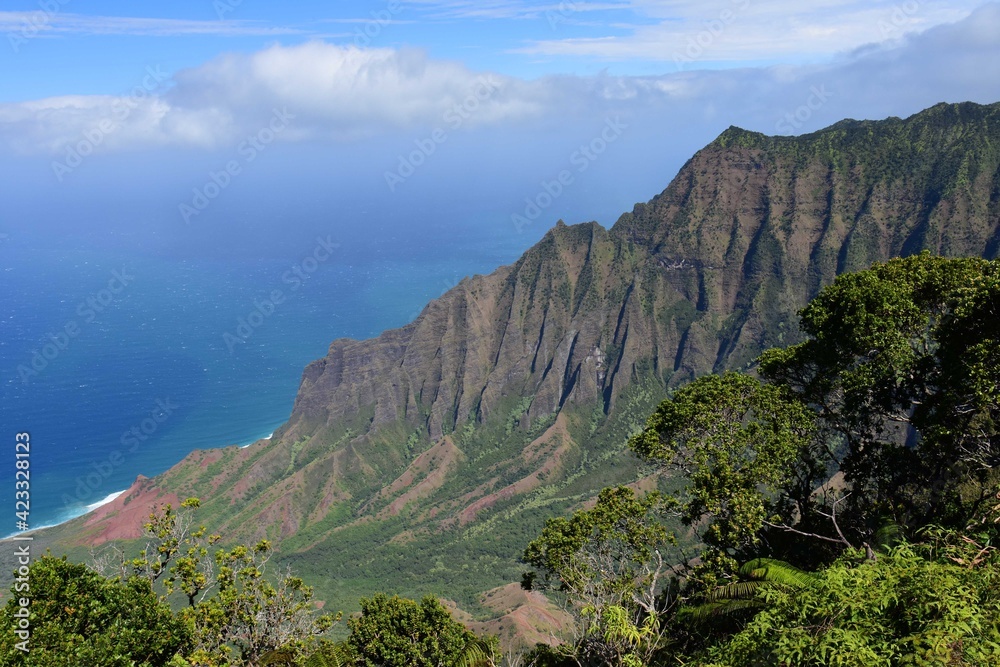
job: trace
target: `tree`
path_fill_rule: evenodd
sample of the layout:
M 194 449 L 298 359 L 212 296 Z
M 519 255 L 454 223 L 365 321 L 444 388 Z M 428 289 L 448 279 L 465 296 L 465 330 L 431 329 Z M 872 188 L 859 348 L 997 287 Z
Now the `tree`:
M 651 415 L 643 431 L 629 439 L 629 447 L 644 459 L 659 464 L 664 471 L 682 483 L 674 498 L 685 524 L 700 527 L 700 535 L 705 544 L 723 554 L 747 551 L 759 541 L 759 532 L 775 514 L 803 514 L 818 480 L 827 470 L 817 463 L 811 449 L 815 429 L 812 411 L 782 388 L 766 385 L 751 376 L 739 373 L 703 376 L 680 389 Z
M 339 615 L 315 615 L 312 603 L 312 588 L 286 570 L 275 577 L 268 577 L 268 562 L 273 552 L 270 543 L 264 540 L 252 547 L 238 546 L 228 551 L 219 549 L 214 557 L 218 573 L 216 581 L 217 593 L 183 610 L 182 615 L 191 621 L 195 630 L 195 660 L 211 664 L 213 659 L 229 656 L 234 649 L 243 664 L 255 665 L 266 655 L 282 649 L 295 653 L 311 644 L 312 640 L 326 632 L 339 619 Z
M 760 357 L 760 379 L 741 373 L 705 376 L 680 389 L 651 416 L 644 431 L 630 440 L 632 449 L 686 484 L 678 497 L 684 522 L 698 528 L 703 541 L 715 552 L 706 554 L 724 576 L 734 575 L 735 558 L 746 560 L 776 549 L 812 565 L 832 560 L 844 548 L 865 546 L 888 523 L 910 532 L 933 520 L 960 527 L 991 497 L 1000 479 L 1000 317 L 1000 262 L 972 259 L 947 259 L 924 254 L 873 266 L 867 271 L 840 276 L 801 311 L 801 327 L 808 340 L 788 348 L 769 350 Z M 809 554 L 802 546 L 808 542 L 826 547 Z
M 185 656 L 192 666 L 261 665 L 265 657 L 272 664 L 280 660 L 282 651 L 296 655 L 311 652 L 317 639 L 341 619 L 340 614 L 318 614 L 312 601 L 312 589 L 287 569 L 274 573 L 270 561 L 274 553 L 271 543 L 264 539 L 253 546 L 239 545 L 229 550 L 215 547 L 221 538 L 194 521 L 194 514 L 200 506 L 198 498 L 188 498 L 176 510 L 169 504 L 151 514 L 145 526 L 148 542 L 137 557 L 129 558 L 117 546 L 96 559 L 99 568 L 126 582 L 135 580 L 162 587 L 164 601 L 173 600 L 183 605 L 178 615 L 193 630 L 191 638 L 192 648 Z
M 578 511 L 570 519 L 558 518 L 549 519 L 541 535 L 529 544 L 522 557 L 524 562 L 542 570 L 542 579 L 534 572 L 526 573 L 522 586 L 529 589 L 554 585 L 566 593 L 580 625 L 575 658 L 582 664 L 640 664 L 659 649 L 662 628 L 658 620 L 663 607 L 664 590 L 675 567 L 665 550 L 677 543 L 664 524 L 668 508 L 660 494 L 654 492 L 640 498 L 628 487 L 603 489 L 592 509 Z
M 761 357 L 760 374 L 771 384 L 782 387 L 814 409 L 827 441 L 827 462 L 841 471 L 852 495 L 841 510 L 853 516 L 860 539 L 872 533 L 885 516 L 912 530 L 933 520 L 961 527 L 991 496 L 1000 476 L 1000 437 L 1000 262 L 977 259 L 947 259 L 924 254 L 883 263 L 856 274 L 843 275 L 818 295 L 801 313 L 801 329 L 809 336 L 805 342 L 786 349 L 768 351 Z
M 492 665 L 496 647 L 496 639 L 491 637 L 481 640 L 463 625 L 453 619 L 447 609 L 434 597 L 428 596 L 419 602 L 395 596 L 390 597 L 381 593 L 361 600 L 361 615 L 347 620 L 350 631 L 346 644 L 355 661 L 355 665 L 366 667 L 450 667 L 454 665 Z
M 44 665 L 48 667 L 78 667 L 82 665 L 99 665 L 103 667 L 157 667 L 177 664 L 171 659 L 191 648 L 193 641 L 190 626 L 172 613 L 170 607 L 157 596 L 147 580 L 135 577 L 124 581 L 105 578 L 86 566 L 46 555 L 31 564 L 27 579 L 30 583 L 30 640 L 27 654 L 15 647 L 20 639 L 14 634 L 19 598 L 27 594 L 12 589 L 13 595 L 3 610 L 0 634 L 0 662 L 4 665 Z
M 666 399 L 628 444 L 640 457 L 661 467 L 674 491 L 657 501 L 695 531 L 705 548 L 699 563 L 683 570 L 684 588 L 672 598 L 681 604 L 653 606 L 653 626 L 666 629 L 676 658 L 709 653 L 718 665 L 917 665 L 1000 664 L 996 544 L 998 520 L 971 525 L 1000 495 L 1000 261 L 945 259 L 925 254 L 876 265 L 866 271 L 838 277 L 800 313 L 805 342 L 761 355 L 758 374 L 729 373 L 698 378 Z M 660 551 L 643 546 L 662 532 L 662 515 L 623 491 L 607 489 L 594 508 L 565 519 L 553 519 L 525 553 L 525 560 L 555 577 L 584 610 L 601 609 L 596 637 L 618 651 L 603 658 L 620 665 L 634 656 L 643 620 L 627 602 L 646 572 L 660 571 Z M 583 663 L 580 643 L 572 657 Z M 544 655 L 558 665 L 557 652 Z

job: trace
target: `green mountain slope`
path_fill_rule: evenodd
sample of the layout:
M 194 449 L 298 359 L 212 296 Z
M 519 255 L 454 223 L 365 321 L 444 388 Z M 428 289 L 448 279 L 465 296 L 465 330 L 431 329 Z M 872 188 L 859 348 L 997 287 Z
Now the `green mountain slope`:
M 690 160 L 663 193 L 625 215 L 608 231 L 595 223 L 554 227 L 514 264 L 464 281 L 425 308 L 414 322 L 368 341 L 334 340 L 326 357 L 306 367 L 291 418 L 272 438 L 245 449 L 232 448 L 194 453 L 155 480 L 142 480 L 115 502 L 54 532 L 58 549 L 133 536 L 150 503 L 194 495 L 204 499 L 203 520 L 233 540 L 268 537 L 278 541 L 282 555 L 335 608 L 352 608 L 358 596 L 382 589 L 414 597 L 427 592 L 444 594 L 475 610 L 479 593 L 520 578 L 516 558 L 548 517 L 579 506 L 608 484 L 639 482 L 644 473 L 623 444 L 670 388 L 711 370 L 746 367 L 764 347 L 797 341 L 796 311 L 839 273 L 866 267 L 874 261 L 927 249 L 939 254 L 997 256 L 1000 249 L 1000 104 L 984 105 L 939 105 L 905 120 L 845 121 L 808 136 L 775 138 L 731 128 Z

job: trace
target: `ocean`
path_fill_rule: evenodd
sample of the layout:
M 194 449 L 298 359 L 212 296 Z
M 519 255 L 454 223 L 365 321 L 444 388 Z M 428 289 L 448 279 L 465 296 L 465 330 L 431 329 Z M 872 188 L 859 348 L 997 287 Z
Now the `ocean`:
M 30 432 L 31 528 L 52 525 L 78 516 L 130 486 L 138 475 L 158 475 L 194 449 L 247 444 L 268 436 L 289 417 L 304 365 L 325 355 L 329 342 L 340 337 L 366 338 L 413 320 L 425 304 L 470 274 L 485 273 L 516 259 L 533 239 L 494 224 L 495 233 L 453 234 L 433 242 L 433 248 L 411 248 L 387 254 L 377 244 L 333 247 L 322 235 L 292 251 L 254 256 L 176 258 L 163 253 L 137 253 L 134 248 L 43 243 L 36 239 L 12 239 L 0 249 L 5 259 L 0 278 L 0 436 L 9 441 L 0 479 L 13 501 L 16 433 Z M 0 536 L 16 532 L 13 515 L 9 527 L 0 525 Z

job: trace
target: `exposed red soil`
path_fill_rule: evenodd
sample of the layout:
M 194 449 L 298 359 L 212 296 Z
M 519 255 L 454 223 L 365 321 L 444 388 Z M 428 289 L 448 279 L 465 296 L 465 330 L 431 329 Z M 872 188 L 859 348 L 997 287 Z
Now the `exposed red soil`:
M 464 457 L 463 453 L 454 443 L 450 437 L 444 436 L 439 442 L 416 458 L 401 476 L 379 493 L 378 498 L 383 499 L 399 494 L 387 507 L 378 513 L 379 518 L 398 515 L 408 503 L 430 495 L 445 483 L 448 473 L 458 465 Z
M 478 634 L 494 634 L 500 638 L 501 646 L 506 650 L 526 648 L 539 643 L 554 645 L 566 640 L 574 623 L 570 614 L 556 606 L 540 592 L 523 590 L 516 582 L 485 592 L 481 599 L 483 605 L 500 615 L 488 621 L 474 621 L 471 616 L 449 601 L 443 601 L 457 618 Z
M 149 515 L 168 503 L 175 507 L 179 506 L 181 500 L 176 494 L 167 493 L 155 486 L 153 480 L 140 475 L 129 489 L 112 501 L 96 509 L 86 516 L 83 529 L 84 543 L 90 546 L 96 546 L 112 540 L 137 539 L 144 535 L 144 524 L 149 520 Z
M 570 450 L 572 444 L 564 414 L 560 412 L 555 422 L 540 436 L 526 447 L 522 454 L 525 462 L 530 463 L 541 461 L 540 467 L 530 474 L 497 491 L 487 495 L 470 504 L 458 514 L 457 522 L 460 527 L 474 521 L 479 512 L 492 506 L 498 502 L 526 493 L 542 485 L 543 479 L 550 476 L 560 468 L 562 456 Z

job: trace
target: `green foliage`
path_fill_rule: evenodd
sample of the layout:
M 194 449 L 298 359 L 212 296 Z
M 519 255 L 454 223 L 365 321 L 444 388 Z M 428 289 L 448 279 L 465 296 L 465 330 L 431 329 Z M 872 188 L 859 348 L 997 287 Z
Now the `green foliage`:
M 188 629 L 188 646 L 174 657 L 194 667 L 235 667 L 243 665 L 283 664 L 311 651 L 317 637 L 327 632 L 339 619 L 339 615 L 315 613 L 311 588 L 288 571 L 275 573 L 267 566 L 274 553 L 271 544 L 264 539 L 252 546 L 239 545 L 228 550 L 215 547 L 220 536 L 208 534 L 206 527 L 194 523 L 194 513 L 201 505 L 197 498 L 189 498 L 176 510 L 169 504 L 153 514 L 145 525 L 148 541 L 137 557 L 129 559 L 115 548 L 97 560 L 99 568 L 115 570 L 116 577 L 105 580 L 94 572 L 90 575 L 111 585 L 144 586 L 169 612 L 168 599 L 180 603 L 183 607 L 170 619 Z M 152 593 L 154 584 L 162 587 L 163 595 L 159 597 Z
M 421 602 L 377 593 L 374 597 L 361 599 L 361 615 L 348 620 L 350 632 L 346 645 L 354 657 L 354 664 L 366 667 L 430 667 L 491 664 L 496 650 L 495 639 L 480 640 L 460 623 L 452 619 L 450 613 L 433 596 L 427 596 Z
M 262 541 L 252 547 L 238 546 L 229 551 L 219 549 L 213 556 L 218 573 L 215 580 L 216 593 L 181 613 L 194 625 L 198 657 L 228 656 L 235 651 L 241 661 L 252 664 L 266 654 L 282 649 L 293 654 L 316 636 L 325 633 L 339 617 L 329 615 L 313 616 L 312 591 L 301 579 L 286 572 L 276 577 L 265 576 L 272 548 L 267 541 Z
M 355 658 L 349 646 L 346 642 L 331 643 L 332 642 L 324 642 L 320 646 L 305 662 L 303 667 L 352 667 L 355 663 Z
M 495 667 L 499 650 L 499 642 L 495 636 L 489 636 L 485 638 L 478 638 L 468 641 L 453 664 L 456 667 Z
M 421 427 L 411 433 L 408 437 L 405 446 L 405 451 L 407 459 L 411 459 L 415 457 L 416 447 L 421 443 L 424 438 L 424 429 Z
M 523 664 L 532 667 L 579 667 L 580 663 L 576 658 L 571 648 L 565 645 L 553 646 L 545 644 L 537 644 L 523 655 Z
M 525 562 L 542 570 L 544 577 L 540 580 L 535 572 L 525 573 L 522 586 L 529 588 L 555 583 L 566 593 L 580 621 L 582 636 L 578 645 L 578 658 L 598 664 L 639 664 L 657 649 L 661 631 L 658 618 L 659 592 L 670 568 L 660 551 L 675 542 L 663 525 L 665 506 L 661 495 L 653 492 L 640 499 L 628 486 L 602 490 L 594 507 L 574 514 L 571 519 L 555 518 L 548 521 L 541 535 L 529 544 L 523 556 Z
M 514 406 L 508 414 L 505 422 L 504 431 L 505 436 L 509 437 L 513 431 L 517 428 L 524 414 L 529 410 L 534 398 L 533 396 L 525 396 Z
M 636 623 L 630 610 L 618 605 L 611 604 L 599 611 L 602 618 L 601 628 L 605 654 L 609 654 L 612 660 L 611 664 L 618 664 L 624 667 L 642 667 L 645 663 L 643 657 L 649 653 L 659 637 L 659 623 L 656 613 L 646 613 L 640 624 Z
M 27 579 L 31 588 L 25 592 L 12 589 L 13 596 L 0 614 L 0 665 L 43 665 L 47 667 L 78 667 L 82 665 L 99 665 L 103 667 L 156 667 L 170 665 L 172 657 L 189 649 L 192 644 L 192 631 L 189 625 L 172 613 L 169 606 L 160 600 L 146 579 L 132 578 L 124 582 L 105 578 L 83 565 L 46 555 L 31 564 Z M 15 647 L 21 639 L 13 632 L 19 621 L 15 616 L 22 596 L 30 597 L 30 638 L 27 654 Z
M 801 461 L 814 431 L 812 414 L 804 404 L 791 398 L 782 389 L 764 384 L 752 377 L 737 372 L 700 378 L 680 389 L 660 406 L 647 422 L 646 428 L 630 440 L 629 445 L 640 457 L 659 463 L 674 475 L 682 475 L 688 485 L 676 496 L 685 524 L 703 526 L 701 536 L 706 544 L 721 550 L 746 548 L 756 543 L 760 529 L 775 510 L 780 491 L 795 483 L 808 487 L 817 472 Z
M 658 320 L 665 325 L 669 325 L 671 322 L 675 323 L 677 330 L 682 333 L 687 331 L 695 321 L 697 321 L 702 315 L 691 301 L 687 299 L 679 299 L 660 311 L 658 314 Z
M 827 462 L 838 467 L 852 491 L 849 507 L 856 519 L 887 516 L 902 526 L 918 527 L 930 520 L 947 520 L 952 526 L 964 523 L 991 494 L 1000 460 L 1000 381 L 1000 319 L 996 315 L 1000 297 L 1000 263 L 976 259 L 947 259 L 924 254 L 883 263 L 863 272 L 841 276 L 802 311 L 802 329 L 811 337 L 805 342 L 784 350 L 772 350 L 761 356 L 761 372 L 768 381 L 784 388 L 815 408 L 829 442 L 839 442 L 841 451 L 827 450 Z M 868 521 L 857 530 L 870 533 L 875 527 Z
M 656 492 L 639 499 L 628 486 L 602 490 L 593 509 L 579 511 L 568 520 L 560 517 L 548 520 L 541 536 L 531 542 L 525 550 L 523 561 L 556 578 L 562 589 L 578 589 L 593 585 L 600 579 L 607 592 L 617 599 L 627 596 L 634 584 L 635 566 L 647 562 L 655 550 L 671 540 L 658 515 L 662 508 L 662 499 Z M 602 563 L 613 563 L 616 569 L 613 573 L 600 568 Z M 534 581 L 533 573 L 528 578 Z
M 525 560 L 557 579 L 579 609 L 581 639 L 567 650 L 578 664 L 691 664 L 728 666 L 925 665 L 1000 665 L 1000 557 L 997 553 L 1000 471 L 1000 262 L 971 259 L 943 259 L 926 254 L 892 261 L 837 279 L 800 313 L 806 342 L 761 356 L 761 380 L 739 372 L 703 377 L 674 392 L 628 442 L 631 449 L 677 479 L 677 493 L 640 502 L 628 489 L 605 489 L 595 508 L 550 522 L 525 553 Z M 698 564 L 675 571 L 686 582 L 680 591 L 649 573 L 662 571 L 662 555 L 655 545 L 672 510 L 708 545 Z M 660 590 L 655 604 L 643 604 L 641 590 Z
M 817 575 L 815 584 L 796 589 L 768 588 L 758 592 L 764 608 L 741 633 L 712 651 L 711 664 L 720 667 L 790 665 L 809 667 L 839 665 L 949 667 L 956 665 L 982 666 L 1000 664 L 1000 559 L 995 548 L 950 531 L 934 530 L 927 544 L 903 544 L 880 555 L 877 560 L 859 560 L 853 551 Z
M 766 607 L 763 591 L 771 588 L 786 591 L 793 591 L 816 584 L 818 578 L 814 573 L 801 570 L 782 561 L 764 558 L 756 558 L 742 565 L 738 572 L 738 580 L 718 587 L 704 595 L 702 604 L 679 609 L 678 616 L 681 620 L 716 630 L 732 629 L 734 623 L 742 623 Z
M 150 540 L 138 556 L 128 561 L 122 560 L 122 575 L 131 574 L 155 582 L 167 573 L 165 583 L 168 594 L 180 590 L 187 596 L 189 605 L 193 605 L 198 594 L 204 590 L 207 583 L 206 575 L 197 565 L 208 555 L 207 546 L 218 542 L 219 536 L 209 535 L 204 527 L 194 527 L 192 511 L 200 507 L 200 501 L 196 498 L 189 498 L 182 502 L 179 510 L 174 510 L 171 504 L 164 505 L 161 512 L 152 513 L 144 527 Z

